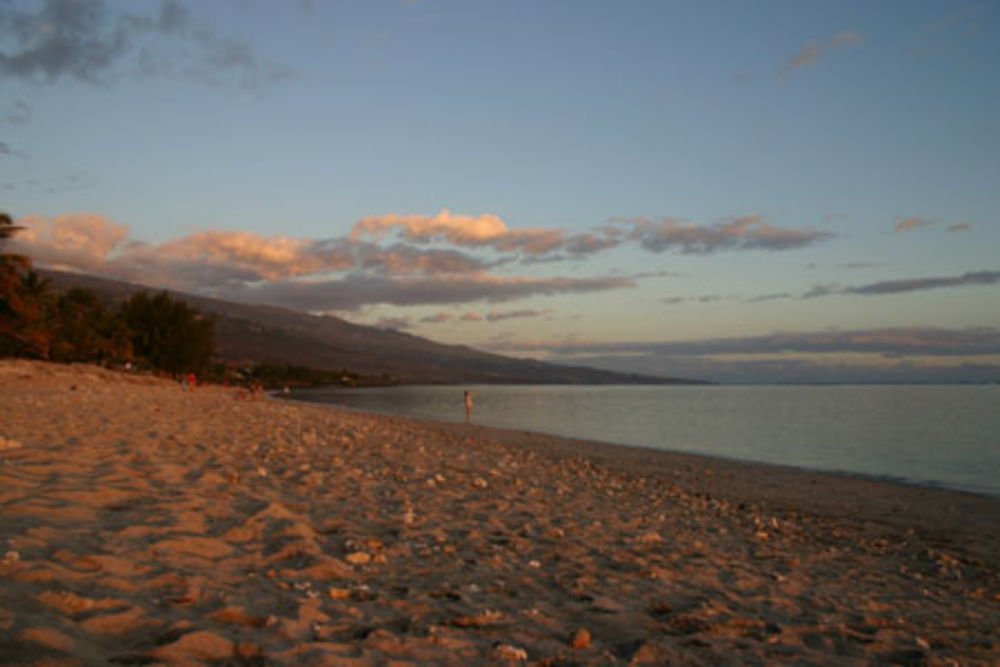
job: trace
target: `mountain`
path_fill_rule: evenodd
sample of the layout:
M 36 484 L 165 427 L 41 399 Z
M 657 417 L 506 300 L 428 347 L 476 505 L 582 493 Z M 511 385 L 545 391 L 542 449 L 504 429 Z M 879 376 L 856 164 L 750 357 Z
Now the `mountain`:
M 531 360 L 513 358 L 476 350 L 467 346 L 442 344 L 403 332 L 353 324 L 334 316 L 321 316 L 275 307 L 217 300 L 168 290 L 169 294 L 202 312 L 214 316 L 216 321 L 216 356 L 225 361 L 239 364 L 261 362 L 301 365 L 324 370 L 346 369 L 369 378 L 409 384 L 492 383 L 557 384 L 689 384 L 698 382 L 684 379 L 621 373 L 584 367 L 558 365 Z M 49 270 L 38 270 L 61 291 L 76 288 L 89 288 L 111 303 L 120 303 L 138 291 L 159 291 L 151 288 L 89 275 Z

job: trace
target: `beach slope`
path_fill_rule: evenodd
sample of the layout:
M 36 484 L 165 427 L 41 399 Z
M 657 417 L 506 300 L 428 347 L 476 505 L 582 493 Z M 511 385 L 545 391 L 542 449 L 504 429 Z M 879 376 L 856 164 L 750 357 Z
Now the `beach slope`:
M 205 386 L 186 393 L 174 382 L 86 367 L 0 360 L 0 664 L 456 664 L 527 661 L 536 664 L 1000 664 L 1000 500 L 961 493 L 559 439 L 541 435 L 377 416 L 275 400 L 237 401 L 235 390 Z

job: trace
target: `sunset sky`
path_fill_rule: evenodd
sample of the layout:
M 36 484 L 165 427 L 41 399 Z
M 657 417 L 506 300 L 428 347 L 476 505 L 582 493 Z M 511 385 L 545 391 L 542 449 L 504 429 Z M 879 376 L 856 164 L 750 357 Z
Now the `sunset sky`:
M 1000 381 L 1000 0 L 768 1 L 413 0 L 133 2 L 0 0 L 0 208 L 27 228 L 12 245 L 41 264 L 222 298 L 309 310 L 510 355 L 718 381 Z

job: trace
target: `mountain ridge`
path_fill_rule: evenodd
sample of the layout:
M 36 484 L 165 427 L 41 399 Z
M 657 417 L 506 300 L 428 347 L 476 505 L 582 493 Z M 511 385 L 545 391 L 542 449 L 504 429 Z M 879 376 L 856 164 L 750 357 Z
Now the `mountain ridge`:
M 120 303 L 139 291 L 156 292 L 163 291 L 216 319 L 216 357 L 228 363 L 246 364 L 263 362 L 300 365 L 327 371 L 346 370 L 393 384 L 519 383 L 530 384 L 703 384 L 697 380 L 617 372 L 580 366 L 570 366 L 504 356 L 461 345 L 440 343 L 404 332 L 355 324 L 331 315 L 316 315 L 275 306 L 228 301 L 135 284 L 87 274 L 39 268 L 39 273 L 52 281 L 57 290 L 83 288 L 92 290 L 111 303 Z

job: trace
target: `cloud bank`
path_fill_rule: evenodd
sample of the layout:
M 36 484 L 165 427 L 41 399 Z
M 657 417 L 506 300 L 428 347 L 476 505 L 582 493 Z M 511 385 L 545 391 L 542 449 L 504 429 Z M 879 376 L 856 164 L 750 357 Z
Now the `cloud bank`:
M 655 221 L 644 218 L 633 218 L 617 219 L 613 222 L 625 230 L 625 238 L 637 241 L 643 248 L 656 253 L 674 249 L 686 254 L 707 254 L 728 250 L 758 250 L 781 251 L 801 248 L 819 243 L 834 237 L 830 232 L 811 230 L 784 229 L 773 226 L 757 215 L 751 215 L 726 219 L 710 225 L 699 225 L 670 218 Z
M 493 271 L 532 263 L 540 258 L 589 255 L 626 245 L 657 254 L 673 250 L 682 254 L 705 255 L 727 251 L 789 251 L 825 241 L 833 235 L 816 230 L 779 228 L 755 215 L 729 218 L 705 226 L 673 219 L 620 218 L 580 234 L 554 228 L 512 229 L 497 216 L 463 216 L 444 211 L 435 216 L 370 216 L 356 223 L 348 236 L 314 239 L 228 230 L 201 231 L 156 244 L 131 239 L 128 228 L 97 214 L 66 214 L 50 219 L 30 215 L 19 221 L 26 229 L 11 241 L 12 248 L 34 258 L 42 266 L 88 272 L 156 287 L 166 287 L 210 296 L 279 304 L 311 310 L 350 310 L 373 304 L 408 305 L 449 304 L 483 301 L 502 302 L 526 297 L 633 288 L 640 280 L 676 275 L 666 271 L 619 276 L 565 277 L 496 276 Z M 999 283 L 1000 271 L 977 271 L 964 274 L 878 282 L 855 286 L 817 285 L 800 294 L 785 292 L 745 298 L 737 294 L 710 294 L 693 297 L 667 297 L 664 302 L 764 301 L 788 298 L 817 298 L 835 295 L 878 295 Z M 526 310 L 488 313 L 487 321 L 536 316 L 536 312 Z
M 683 341 L 644 342 L 538 341 L 496 343 L 495 349 L 520 352 L 542 350 L 562 356 L 602 354 L 651 354 L 673 356 L 700 356 L 811 353 L 870 353 L 895 356 L 972 356 L 1000 354 L 1000 329 L 993 327 L 954 329 L 926 327 L 898 327 L 847 331 L 781 332 L 759 336 L 719 338 Z
M 624 277 L 552 278 L 500 277 L 487 272 L 493 264 L 454 249 L 417 247 L 396 243 L 384 247 L 363 239 L 335 238 L 321 240 L 276 236 L 266 237 L 251 232 L 214 230 L 199 232 L 156 245 L 129 240 L 129 229 L 100 215 L 76 214 L 48 219 L 28 216 L 20 221 L 26 230 L 10 241 L 13 250 L 29 255 L 40 265 L 99 274 L 157 287 L 167 287 L 211 296 L 282 305 L 310 310 L 351 310 L 373 304 L 412 305 L 461 303 L 479 301 L 498 302 L 533 296 L 588 292 L 635 287 L 637 278 Z
M 759 336 L 680 341 L 601 342 L 576 340 L 523 341 L 499 340 L 488 347 L 495 352 L 539 355 L 556 362 L 577 363 L 613 370 L 698 378 L 721 382 L 979 382 L 995 380 L 1000 369 L 996 359 L 1000 352 L 1000 329 L 993 327 L 954 329 L 923 327 L 899 327 L 848 331 L 782 332 Z M 858 355 L 876 355 L 880 363 L 858 361 Z

